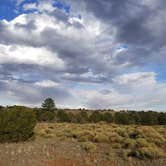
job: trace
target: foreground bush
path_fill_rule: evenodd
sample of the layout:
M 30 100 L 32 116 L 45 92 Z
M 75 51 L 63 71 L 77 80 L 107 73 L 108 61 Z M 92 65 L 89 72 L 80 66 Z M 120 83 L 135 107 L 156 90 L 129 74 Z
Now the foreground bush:
M 24 141 L 30 138 L 33 134 L 33 130 L 36 124 L 36 120 L 35 113 L 31 110 L 24 107 L 14 107 L 10 108 L 6 109 L 8 110 L 2 111 L 0 113 L 0 142 L 13 142 Z
M 81 146 L 85 151 L 90 152 L 94 152 L 96 149 L 96 145 L 94 143 L 90 142 L 84 142 L 84 144 L 83 142 Z
M 134 149 L 129 149 L 124 151 L 124 157 L 135 157 L 139 159 L 157 159 L 163 156 L 162 152 L 157 148 L 153 147 L 142 147 L 144 148 Z

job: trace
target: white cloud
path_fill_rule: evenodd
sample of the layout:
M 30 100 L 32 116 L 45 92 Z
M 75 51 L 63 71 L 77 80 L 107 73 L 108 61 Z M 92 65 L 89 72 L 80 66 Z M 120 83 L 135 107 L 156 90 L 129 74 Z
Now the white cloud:
M 14 45 L 8 46 L 0 44 L 0 55 L 1 63 L 8 63 L 13 62 L 11 63 L 26 64 L 34 64 L 44 66 L 49 66 L 53 68 L 60 69 L 64 68 L 64 64 L 63 60 L 59 59 L 56 53 L 53 53 L 49 51 L 45 48 L 41 47 L 42 48 L 37 48 L 25 46 Z
M 40 0 L 40 2 L 39 0 L 37 4 L 37 2 L 24 3 L 22 8 L 23 8 L 24 11 L 30 10 L 34 10 L 33 9 L 40 11 L 38 12 L 50 12 L 55 10 L 55 7 L 53 7 L 53 0 Z M 17 0 L 17 4 L 18 6 L 23 2 L 25 1 L 26 2 L 25 0 Z
M 23 6 L 23 10 L 27 11 L 28 10 L 32 10 L 37 9 L 37 4 L 35 3 L 27 3 L 29 4 L 24 4 Z
M 116 78 L 116 83 L 113 87 L 112 83 L 111 85 L 107 85 L 106 90 L 103 90 L 104 85 L 102 84 L 98 88 L 93 90 L 91 89 L 85 90 L 87 89 L 79 90 L 81 89 L 76 89 L 71 92 L 75 93 L 72 95 L 78 98 L 78 103 L 82 103 L 82 107 L 93 108 L 99 108 L 103 109 L 107 108 L 122 109 L 129 109 L 133 110 L 135 109 L 139 110 L 144 109 L 155 110 L 157 107 L 159 111 L 166 107 L 165 101 L 166 95 L 166 83 L 161 83 L 157 82 L 156 78 L 156 74 L 152 72 L 142 72 L 144 73 L 138 72 L 140 73 L 135 73 L 122 75 Z M 120 85 L 121 87 L 118 86 Z M 106 93 L 104 92 L 107 91 Z
M 53 1 L 51 0 L 42 0 L 44 1 L 39 1 L 38 8 L 39 11 L 41 12 L 45 12 L 49 11 L 50 12 L 55 10 L 55 7 L 53 7 Z
M 140 86 L 154 86 L 152 85 L 156 84 L 156 82 L 155 78 L 156 74 L 153 72 L 136 72 L 138 73 L 133 73 L 125 74 L 118 76 L 113 79 L 114 83 L 120 85 L 124 86 L 127 85 L 132 86 L 132 85 L 137 87 Z
M 36 82 L 35 81 L 35 85 L 36 85 L 40 87 L 55 87 L 59 85 L 59 83 L 49 80 L 42 80 L 44 81 Z

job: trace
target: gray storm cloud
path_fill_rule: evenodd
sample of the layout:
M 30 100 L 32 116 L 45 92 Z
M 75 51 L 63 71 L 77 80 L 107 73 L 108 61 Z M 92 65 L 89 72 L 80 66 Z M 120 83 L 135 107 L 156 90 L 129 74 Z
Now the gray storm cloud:
M 130 108 L 161 109 L 165 109 L 165 103 L 162 99 L 166 97 L 166 83 L 157 79 L 158 74 L 162 73 L 165 69 L 165 40 L 164 36 L 165 32 L 165 22 L 166 12 L 165 10 L 166 4 L 164 0 L 154 0 L 150 1 L 146 0 L 137 1 L 127 0 L 86 0 L 80 1 L 70 0 L 71 12 L 67 13 L 52 6 L 52 1 L 41 1 L 38 5 L 34 4 L 30 4 L 24 5 L 24 10 L 35 8 L 36 12 L 22 14 L 10 21 L 0 19 L 0 87 L 1 91 L 0 98 L 3 98 L 3 94 L 15 102 L 21 104 L 38 105 L 44 97 L 50 96 L 56 100 L 59 106 L 72 107 L 103 108 Z M 7 99 L 3 104 L 11 104 Z M 145 89 L 147 89 L 147 93 L 145 95 Z M 158 95 L 154 95 L 154 90 Z

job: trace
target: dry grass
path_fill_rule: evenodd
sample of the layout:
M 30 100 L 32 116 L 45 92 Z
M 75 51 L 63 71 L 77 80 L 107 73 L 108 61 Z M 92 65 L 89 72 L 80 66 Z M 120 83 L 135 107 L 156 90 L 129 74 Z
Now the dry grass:
M 129 126 L 111 124 L 107 124 L 102 122 L 97 124 L 82 124 L 60 123 L 40 123 L 36 125 L 35 132 L 35 139 L 33 140 L 16 144 L 13 143 L 9 144 L 0 144 L 0 166 L 6 166 L 10 165 L 15 166 L 40 166 L 44 165 L 53 166 L 63 166 L 68 164 L 70 166 L 76 165 L 81 166 L 144 166 L 148 165 L 155 166 L 165 166 L 166 160 L 166 126 L 155 126 L 151 127 L 145 126 L 137 126 L 133 125 Z
M 120 152 L 124 158 L 135 157 L 141 159 L 151 159 L 166 158 L 166 126 L 153 126 L 155 127 L 147 126 L 138 126 L 134 125 L 128 126 L 116 125 L 114 124 L 112 125 L 104 123 L 92 124 L 82 124 L 60 123 L 56 123 L 52 124 L 42 123 L 43 124 L 38 124 L 35 130 L 37 137 L 50 138 L 57 140 L 75 140 L 79 142 L 98 143 L 103 143 L 108 144 L 109 148 L 120 150 Z
M 94 143 L 90 142 L 85 142 L 81 144 L 81 146 L 85 151 L 90 152 L 94 152 L 96 149 L 96 145 Z

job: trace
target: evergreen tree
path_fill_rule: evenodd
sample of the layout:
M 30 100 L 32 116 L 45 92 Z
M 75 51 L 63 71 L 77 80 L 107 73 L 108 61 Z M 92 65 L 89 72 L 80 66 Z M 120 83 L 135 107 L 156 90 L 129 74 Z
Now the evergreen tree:
M 46 98 L 42 104 L 42 108 L 47 110 L 50 111 L 54 110 L 55 108 L 55 104 L 53 99 L 51 98 Z

